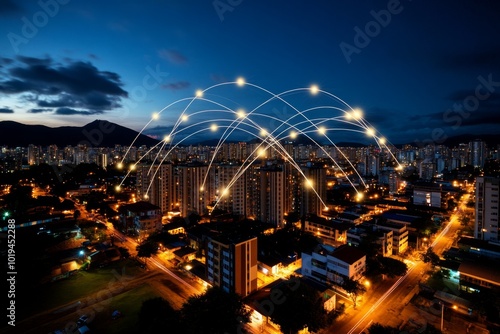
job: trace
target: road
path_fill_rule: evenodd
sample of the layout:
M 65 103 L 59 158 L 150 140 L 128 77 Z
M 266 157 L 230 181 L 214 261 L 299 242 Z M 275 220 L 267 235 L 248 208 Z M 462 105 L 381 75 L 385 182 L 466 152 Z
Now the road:
M 430 270 L 430 265 L 418 260 L 407 262 L 409 268 L 407 274 L 396 280 L 388 280 L 381 282 L 371 291 L 367 292 L 364 297 L 366 299 L 359 305 L 357 310 L 349 309 L 346 314 L 339 319 L 331 326 L 321 333 L 344 333 L 348 334 L 359 333 L 363 333 L 373 322 L 396 327 L 406 320 L 407 314 L 403 314 L 405 308 L 409 302 L 413 293 L 417 291 L 418 284 L 426 279 L 425 275 Z M 465 194 L 460 201 L 459 208 L 455 214 L 451 215 L 450 220 L 435 238 L 431 245 L 435 253 L 439 255 L 451 246 L 455 235 L 460 226 L 458 219 L 458 213 L 465 208 L 469 195 Z
M 176 309 L 180 309 L 188 297 L 205 292 L 205 287 L 194 279 L 173 268 L 169 268 L 167 263 L 157 256 L 153 256 L 147 260 L 147 267 L 143 273 L 137 276 L 128 278 L 124 282 L 119 281 L 104 288 L 102 290 L 69 302 L 50 310 L 45 310 L 26 319 L 16 322 L 15 330 L 11 333 L 47 333 L 58 328 L 67 328 L 69 332 L 75 332 L 76 320 L 83 314 L 96 314 L 102 318 L 105 306 L 109 304 L 114 297 L 138 287 L 148 284 L 161 296 L 165 299 Z M 109 223 L 98 221 L 108 226 L 108 233 L 113 234 L 115 245 L 127 248 L 132 256 L 136 255 L 137 242 L 133 238 L 126 236 Z M 83 217 L 88 217 L 88 214 L 83 206 L 76 205 Z M 89 327 L 91 327 L 93 316 L 89 321 Z

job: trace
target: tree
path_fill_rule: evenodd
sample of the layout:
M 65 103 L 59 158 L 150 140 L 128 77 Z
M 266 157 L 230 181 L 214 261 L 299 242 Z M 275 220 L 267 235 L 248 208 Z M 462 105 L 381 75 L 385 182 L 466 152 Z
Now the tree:
M 145 257 L 149 258 L 150 257 L 158 252 L 158 243 L 150 240 L 146 240 L 136 247 L 137 252 L 138 252 L 137 256 L 141 257 Z
M 360 295 L 364 294 L 365 291 L 366 293 L 366 289 L 363 284 L 359 283 L 359 281 L 348 278 L 344 278 L 342 285 L 341 285 L 344 290 L 349 293 L 349 295 L 353 301 L 353 305 L 354 309 L 356 309 L 357 297 Z
M 211 287 L 203 294 L 190 297 L 183 306 L 181 311 L 184 333 L 195 334 L 208 334 L 237 333 L 243 324 L 250 322 L 250 310 L 248 310 L 242 300 L 241 296 L 235 293 L 228 293 L 218 287 Z
M 379 323 L 373 323 L 368 329 L 369 334 L 398 334 L 400 331 L 395 328 L 388 326 L 384 326 Z
M 379 323 L 373 323 L 368 329 L 368 333 L 371 334 L 397 334 L 401 332 L 398 328 L 393 327 L 389 326 L 385 326 Z M 428 334 L 438 334 L 442 333 L 440 330 L 428 323 L 423 331 L 418 331 L 419 333 Z
M 432 247 L 429 247 L 426 253 L 422 254 L 422 259 L 425 263 L 429 263 L 430 262 L 433 267 L 439 264 L 440 260 L 439 256 L 436 254 L 434 252 Z
M 387 257 L 382 257 L 378 259 L 382 266 L 381 273 L 386 274 L 390 277 L 401 276 L 405 275 L 408 269 L 407 265 L 403 262 L 396 259 L 391 258 Z
M 270 295 L 270 300 L 265 310 L 269 315 L 273 322 L 279 325 L 282 333 L 295 333 L 306 327 L 311 331 L 316 332 L 327 324 L 328 315 L 324 308 L 323 301 L 320 293 L 298 278 L 294 277 L 271 290 Z
M 180 312 L 173 309 L 169 303 L 161 297 L 149 299 L 143 302 L 138 315 L 138 319 L 137 328 L 140 333 L 156 333 L 165 332 L 168 328 L 168 333 L 176 334 L 184 333 L 180 321 Z

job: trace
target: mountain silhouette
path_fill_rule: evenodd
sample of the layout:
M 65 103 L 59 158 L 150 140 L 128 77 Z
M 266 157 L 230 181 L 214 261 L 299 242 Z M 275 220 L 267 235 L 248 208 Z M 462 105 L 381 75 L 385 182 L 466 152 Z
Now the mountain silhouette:
M 92 147 L 113 147 L 116 145 L 129 146 L 139 133 L 136 131 L 105 120 L 96 120 L 81 127 L 69 126 L 57 127 L 53 128 L 41 125 L 28 125 L 12 121 L 0 121 L 0 146 L 17 147 L 26 147 L 31 144 L 42 146 L 55 145 L 62 147 L 70 145 L 75 146 L 79 144 L 85 144 Z M 158 140 L 152 138 L 141 134 L 137 139 L 134 145 L 139 146 L 143 145 L 152 146 L 158 143 Z

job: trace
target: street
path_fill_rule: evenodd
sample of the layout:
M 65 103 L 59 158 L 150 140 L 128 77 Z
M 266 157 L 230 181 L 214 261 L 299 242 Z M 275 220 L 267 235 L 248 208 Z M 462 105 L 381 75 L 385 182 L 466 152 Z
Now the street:
M 357 333 L 361 333 L 373 323 L 397 327 L 405 322 L 410 321 L 415 312 L 408 303 L 415 292 L 418 292 L 418 284 L 426 279 L 426 274 L 430 269 L 430 265 L 419 260 L 415 261 L 407 262 L 408 268 L 407 274 L 397 279 L 389 279 L 379 283 L 377 287 L 369 291 L 363 296 L 363 300 L 354 311 L 351 307 L 346 310 L 347 314 L 342 316 L 330 327 L 322 331 L 322 333 L 345 333 L 350 334 Z M 470 195 L 467 194 L 462 196 L 457 212 L 451 215 L 450 220 L 438 234 L 431 245 L 434 251 L 437 255 L 441 255 L 443 251 L 449 248 L 453 242 L 453 238 L 460 227 L 458 220 L 458 214 L 460 210 L 464 210 Z

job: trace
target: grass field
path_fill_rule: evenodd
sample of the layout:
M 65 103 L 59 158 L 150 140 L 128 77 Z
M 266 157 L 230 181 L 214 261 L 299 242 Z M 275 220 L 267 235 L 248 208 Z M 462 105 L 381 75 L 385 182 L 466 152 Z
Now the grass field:
M 144 273 L 143 269 L 139 268 L 134 260 L 122 260 L 103 268 L 93 269 L 89 271 L 79 271 L 76 275 L 72 276 L 67 279 L 46 284 L 36 289 L 30 297 L 31 300 L 36 299 L 36 303 L 29 302 L 21 303 L 26 305 L 24 309 L 22 318 L 44 311 L 59 307 L 71 302 L 82 299 L 82 303 L 87 296 L 94 294 L 107 288 L 110 283 L 117 282 L 121 276 L 133 277 Z
M 143 301 L 159 296 L 150 286 L 146 284 L 118 295 L 112 298 L 109 304 L 106 305 L 102 311 L 96 313 L 95 319 L 89 324 L 89 328 L 98 333 L 105 333 L 109 334 L 120 333 L 129 333 L 140 332 L 137 327 L 138 315 L 140 309 Z M 114 310 L 119 310 L 123 315 L 119 318 L 113 320 L 111 316 Z

